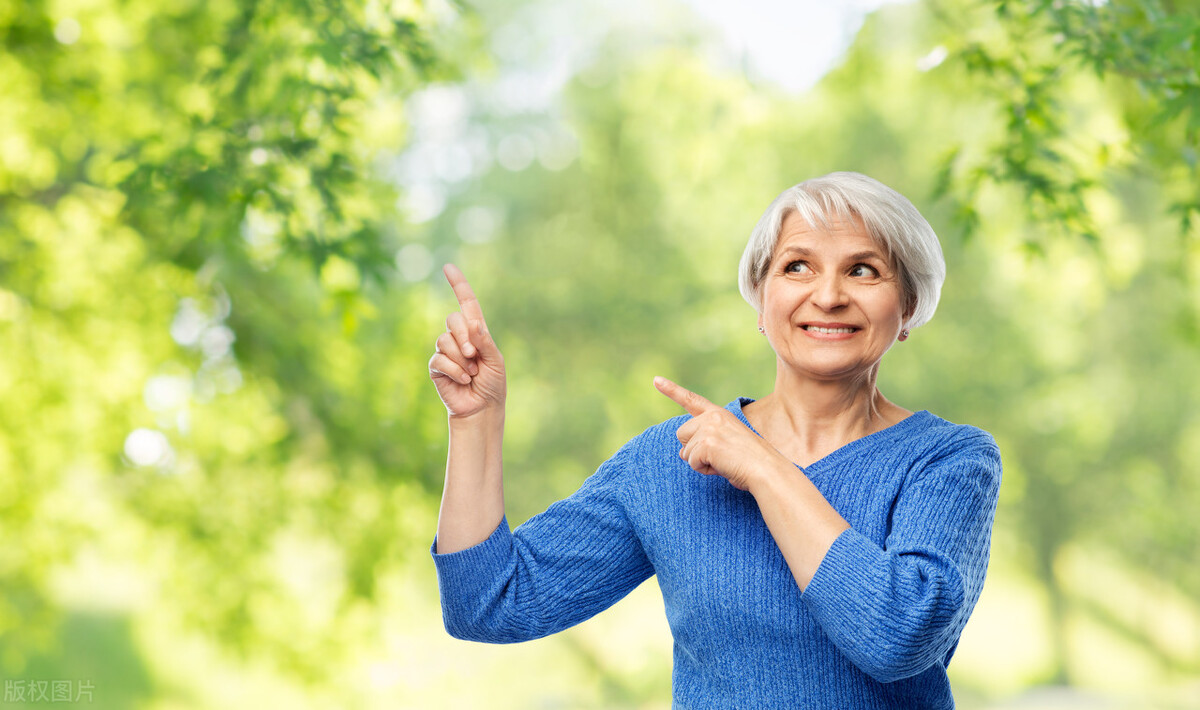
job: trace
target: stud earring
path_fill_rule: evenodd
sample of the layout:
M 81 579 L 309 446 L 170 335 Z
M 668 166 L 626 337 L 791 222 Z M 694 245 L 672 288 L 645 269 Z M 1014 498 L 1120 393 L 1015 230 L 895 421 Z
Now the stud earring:
M 763 326 L 759 325 L 761 326 L 758 326 L 758 332 L 760 332 L 760 334 L 765 334 L 765 330 Z
M 905 340 L 908 338 L 910 333 L 909 329 L 903 329 L 900 336 L 900 340 Z

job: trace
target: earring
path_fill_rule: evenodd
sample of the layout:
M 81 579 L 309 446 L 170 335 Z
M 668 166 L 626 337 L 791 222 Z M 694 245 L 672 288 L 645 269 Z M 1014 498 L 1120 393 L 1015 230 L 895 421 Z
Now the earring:
M 910 333 L 909 329 L 903 329 L 900 336 L 900 340 L 905 340 L 908 338 Z
M 758 326 L 758 332 L 760 332 L 760 334 L 765 334 L 765 330 L 763 326 L 759 325 L 761 326 Z

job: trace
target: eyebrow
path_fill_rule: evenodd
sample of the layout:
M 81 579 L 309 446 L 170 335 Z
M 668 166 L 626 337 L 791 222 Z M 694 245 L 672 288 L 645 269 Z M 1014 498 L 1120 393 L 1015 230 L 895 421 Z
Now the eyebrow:
M 861 251 L 848 256 L 845 261 L 860 261 L 872 259 L 887 263 L 887 259 L 882 256 L 878 251 Z M 785 248 L 780 252 L 780 256 L 790 253 L 802 256 L 811 256 L 815 253 L 807 248 L 795 246 L 790 246 Z

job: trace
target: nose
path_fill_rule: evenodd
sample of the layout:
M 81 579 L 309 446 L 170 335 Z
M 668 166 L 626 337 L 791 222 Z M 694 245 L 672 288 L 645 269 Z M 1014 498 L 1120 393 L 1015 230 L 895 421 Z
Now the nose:
M 824 310 L 831 311 L 846 305 L 848 301 L 848 296 L 842 276 L 838 274 L 828 274 L 820 277 L 814 284 L 814 290 L 811 297 L 813 304 Z

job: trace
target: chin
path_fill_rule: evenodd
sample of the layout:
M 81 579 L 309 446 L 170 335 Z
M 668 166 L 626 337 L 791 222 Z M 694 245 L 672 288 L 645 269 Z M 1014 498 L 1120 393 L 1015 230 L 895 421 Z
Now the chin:
M 782 362 L 786 367 L 798 376 L 804 379 L 834 382 L 860 379 L 870 375 L 877 370 L 878 362 L 872 363 L 837 361 L 816 361 L 810 360 L 803 362 Z

